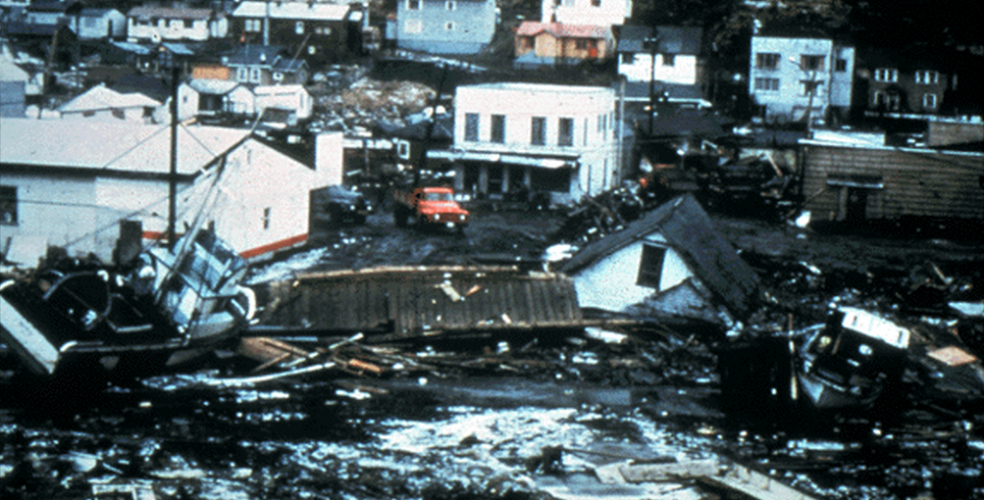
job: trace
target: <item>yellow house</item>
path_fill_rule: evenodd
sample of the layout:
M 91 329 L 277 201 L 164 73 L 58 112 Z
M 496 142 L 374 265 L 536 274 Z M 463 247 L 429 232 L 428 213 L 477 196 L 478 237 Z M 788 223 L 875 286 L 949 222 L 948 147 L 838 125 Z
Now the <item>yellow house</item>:
M 515 40 L 515 55 L 517 64 L 554 64 L 575 63 L 585 60 L 599 60 L 608 58 L 612 54 L 615 44 L 611 27 L 599 26 L 579 25 L 525 21 L 517 30 Z

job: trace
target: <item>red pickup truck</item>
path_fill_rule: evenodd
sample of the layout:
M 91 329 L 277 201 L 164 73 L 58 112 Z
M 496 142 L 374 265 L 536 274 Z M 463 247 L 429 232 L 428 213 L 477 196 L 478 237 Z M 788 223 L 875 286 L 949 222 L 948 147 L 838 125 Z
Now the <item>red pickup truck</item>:
M 394 200 L 396 204 L 394 211 L 394 222 L 399 227 L 405 227 L 412 216 L 417 226 L 442 226 L 462 232 L 470 219 L 470 213 L 461 207 L 454 199 L 454 193 L 452 189 L 447 187 L 418 187 L 409 189 L 398 189 L 394 191 Z

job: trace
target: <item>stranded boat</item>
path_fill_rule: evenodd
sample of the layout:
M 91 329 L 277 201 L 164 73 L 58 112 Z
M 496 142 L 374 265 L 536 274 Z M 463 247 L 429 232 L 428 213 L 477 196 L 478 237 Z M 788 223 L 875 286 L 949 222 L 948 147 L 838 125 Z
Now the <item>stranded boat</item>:
M 241 285 L 247 269 L 246 262 L 226 243 L 207 231 L 196 231 L 177 241 L 173 249 L 155 248 L 142 252 L 132 265 L 120 269 L 103 266 L 87 266 L 68 260 L 40 268 L 27 277 L 0 283 L 0 337 L 35 375 L 50 377 L 69 372 L 73 373 L 133 376 L 165 371 L 236 338 L 255 313 L 255 299 L 251 290 Z
M 794 357 L 794 368 L 799 387 L 809 402 L 818 409 L 837 409 L 870 406 L 883 395 L 885 388 L 899 381 L 904 370 L 911 332 L 881 317 L 860 309 L 844 307 L 833 311 L 824 325 L 806 331 Z

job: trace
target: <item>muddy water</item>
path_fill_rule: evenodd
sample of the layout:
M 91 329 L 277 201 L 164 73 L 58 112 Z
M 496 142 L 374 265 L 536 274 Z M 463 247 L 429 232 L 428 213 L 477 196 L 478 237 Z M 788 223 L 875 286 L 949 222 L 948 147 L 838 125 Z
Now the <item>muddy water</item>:
M 928 408 L 909 408 L 876 420 L 863 415 L 822 421 L 784 415 L 751 417 L 722 412 L 714 372 L 701 360 L 685 356 L 658 372 L 618 380 L 595 376 L 602 347 L 589 345 L 565 352 L 560 368 L 530 377 L 441 378 L 435 375 L 387 381 L 338 381 L 324 375 L 243 387 L 218 384 L 216 371 L 153 378 L 85 393 L 38 393 L 20 399 L 0 399 L 0 499 L 85 499 L 114 486 L 165 499 L 443 499 L 544 498 L 575 489 L 610 498 L 631 494 L 645 497 L 645 490 L 603 489 L 586 473 L 591 465 L 613 461 L 618 457 L 695 459 L 730 458 L 761 466 L 787 482 L 825 499 L 971 498 L 984 496 L 982 485 L 958 488 L 984 466 L 984 424 L 979 416 L 945 418 Z M 828 274 L 851 277 L 842 283 L 815 285 L 806 272 L 775 268 L 776 296 L 819 306 L 836 297 L 877 307 L 889 301 L 883 291 L 863 287 L 870 272 L 904 274 L 907 265 L 930 258 L 963 265 L 976 253 L 939 243 L 871 244 L 867 241 L 824 239 L 742 221 L 730 221 L 724 228 L 744 248 L 757 252 L 768 265 L 806 261 Z M 547 244 L 537 223 L 527 228 L 515 218 L 497 215 L 491 226 L 469 228 L 465 236 L 423 235 L 396 229 L 379 216 L 363 228 L 347 228 L 326 239 L 324 246 L 257 270 L 254 279 L 278 279 L 301 270 L 397 263 L 464 262 L 466 256 L 510 253 L 533 256 Z M 538 460 L 547 446 L 579 450 L 564 452 L 557 475 L 546 474 Z

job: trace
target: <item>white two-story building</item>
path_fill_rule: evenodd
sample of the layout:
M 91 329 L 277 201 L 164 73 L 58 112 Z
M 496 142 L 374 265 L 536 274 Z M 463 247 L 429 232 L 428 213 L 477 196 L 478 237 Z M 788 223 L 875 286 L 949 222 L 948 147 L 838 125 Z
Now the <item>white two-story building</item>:
M 611 27 L 612 26 L 620 26 L 632 16 L 633 0 L 541 0 L 541 23 L 554 23 Z
M 855 52 L 852 46 L 818 34 L 788 31 L 764 31 L 752 37 L 749 73 L 749 92 L 755 103 L 762 107 L 765 120 L 778 122 L 803 121 L 817 122 L 846 115 L 851 105 Z
M 472 194 L 479 198 L 502 199 L 525 194 L 549 194 L 552 203 L 568 203 L 609 190 L 618 183 L 618 148 L 616 125 L 616 100 L 613 88 L 517 83 L 491 83 L 458 87 L 455 96 L 454 140 L 451 150 L 431 152 L 429 157 L 454 161 L 456 189 Z

